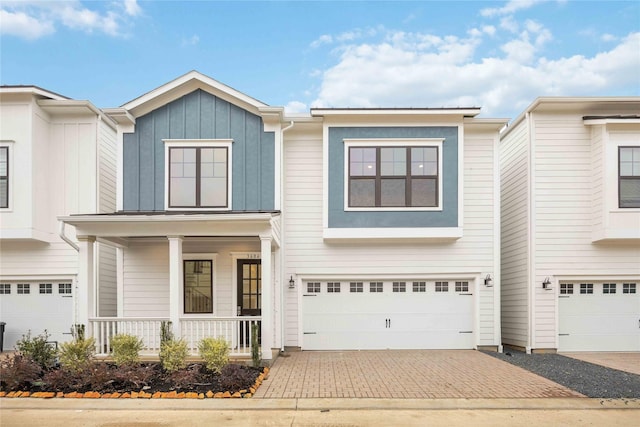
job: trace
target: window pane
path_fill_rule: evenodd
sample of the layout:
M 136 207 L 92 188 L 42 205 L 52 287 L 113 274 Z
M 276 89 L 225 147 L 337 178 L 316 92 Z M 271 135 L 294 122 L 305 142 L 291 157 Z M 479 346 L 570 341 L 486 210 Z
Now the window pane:
M 184 264 L 184 309 L 185 313 L 212 313 L 212 262 L 209 260 L 185 260 Z
M 620 179 L 620 207 L 626 207 L 624 208 L 635 207 L 640 207 L 640 179 Z
M 170 206 L 196 206 L 196 187 L 195 189 L 196 182 L 195 178 L 172 178 L 170 181 L 170 190 L 171 194 L 170 201 Z
M 227 183 L 225 178 L 201 178 L 201 206 L 216 206 L 218 207 L 227 205 Z
M 411 174 L 415 176 L 437 175 L 437 147 L 413 147 L 411 150 Z
M 380 148 L 381 164 L 381 176 L 406 175 L 406 148 Z
M 631 162 L 621 162 L 620 165 L 620 175 L 623 176 L 633 176 L 633 163 Z
M 413 206 L 432 207 L 437 206 L 436 189 L 436 179 L 412 179 L 411 186 L 411 193 L 412 201 L 411 205 Z
M 381 206 L 405 206 L 405 195 L 406 181 L 403 179 L 381 179 Z
M 4 208 L 8 207 L 8 183 L 6 179 L 0 179 L 0 207 Z
M 375 206 L 375 179 L 355 179 L 350 181 L 350 206 L 355 207 L 368 207 Z
M 350 176 L 375 176 L 376 172 L 376 148 L 350 148 Z

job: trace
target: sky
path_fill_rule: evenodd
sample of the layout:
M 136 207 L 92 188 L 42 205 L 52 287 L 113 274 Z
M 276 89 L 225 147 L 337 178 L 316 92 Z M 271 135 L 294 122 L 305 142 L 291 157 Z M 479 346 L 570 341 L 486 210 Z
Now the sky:
M 0 85 L 34 85 L 76 99 L 87 99 L 100 108 L 117 107 L 194 69 L 271 106 L 284 106 L 289 113 L 307 112 L 314 107 L 482 107 L 481 117 L 514 118 L 539 96 L 640 96 L 640 1 L 554 1 L 550 0 L 486 1 L 152 1 L 121 0 L 95 1 L 0 1 Z

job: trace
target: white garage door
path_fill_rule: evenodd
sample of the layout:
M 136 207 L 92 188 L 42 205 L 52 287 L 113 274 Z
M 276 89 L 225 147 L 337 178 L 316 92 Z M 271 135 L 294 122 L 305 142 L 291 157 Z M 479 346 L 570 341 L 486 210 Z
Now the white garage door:
M 303 350 L 417 349 L 469 349 L 474 347 L 473 320 L 473 294 L 472 283 L 465 281 L 438 281 L 384 282 L 368 281 L 358 282 L 343 281 L 339 282 L 309 282 L 304 284 L 302 301 L 303 319 Z
M 71 339 L 70 331 L 73 321 L 73 289 L 72 284 L 67 282 L 63 283 L 46 281 L 48 282 L 32 283 L 25 282 L 11 283 L 4 282 L 0 284 L 0 321 L 5 322 L 4 350 L 13 350 L 17 341 L 31 329 L 32 336 L 42 334 L 46 328 L 50 341 L 63 342 Z
M 606 283 L 586 282 L 561 283 L 559 293 L 559 351 L 640 351 L 640 295 L 637 283 L 606 282 Z

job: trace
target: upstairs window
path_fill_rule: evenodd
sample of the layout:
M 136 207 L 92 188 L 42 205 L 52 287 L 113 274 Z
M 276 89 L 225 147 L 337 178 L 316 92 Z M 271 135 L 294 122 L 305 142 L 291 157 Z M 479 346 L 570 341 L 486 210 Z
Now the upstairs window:
M 211 142 L 203 143 L 196 146 L 188 142 L 167 142 L 167 208 L 195 208 L 226 209 L 230 207 L 230 155 L 231 147 L 230 142 Z
M 619 147 L 619 208 L 640 208 L 640 147 Z
M 0 149 L 0 208 L 8 208 L 9 206 L 9 147 L 1 146 Z
M 439 201 L 439 146 L 386 146 L 372 147 L 350 146 L 348 152 L 348 208 L 392 208 L 415 207 L 438 207 Z

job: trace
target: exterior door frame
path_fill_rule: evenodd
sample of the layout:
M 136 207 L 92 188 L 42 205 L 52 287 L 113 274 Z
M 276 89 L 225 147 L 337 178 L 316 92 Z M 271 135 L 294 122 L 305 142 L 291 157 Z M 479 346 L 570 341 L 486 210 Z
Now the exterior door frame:
M 234 252 L 230 253 L 231 257 L 231 268 L 232 272 L 231 277 L 232 286 L 231 299 L 232 303 L 231 310 L 231 316 L 238 316 L 237 308 L 238 306 L 237 296 L 238 276 L 237 265 L 237 261 L 242 259 L 257 260 L 261 260 L 261 253 L 253 251 L 251 252 Z

